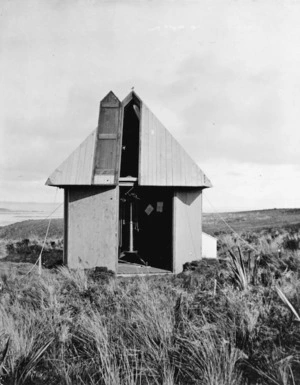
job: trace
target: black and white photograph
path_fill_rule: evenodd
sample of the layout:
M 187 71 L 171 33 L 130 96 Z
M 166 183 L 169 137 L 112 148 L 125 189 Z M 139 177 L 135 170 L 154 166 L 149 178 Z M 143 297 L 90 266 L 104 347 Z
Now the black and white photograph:
M 300 0 L 0 0 L 0 385 L 300 385 L 300 22 Z

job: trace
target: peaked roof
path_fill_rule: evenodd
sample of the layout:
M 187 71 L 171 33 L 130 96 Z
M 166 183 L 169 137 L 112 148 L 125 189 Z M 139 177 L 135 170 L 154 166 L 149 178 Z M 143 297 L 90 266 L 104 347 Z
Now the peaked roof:
M 211 183 L 206 176 L 195 162 L 178 142 L 156 117 L 147 106 L 143 102 L 141 112 L 141 144 L 140 159 L 139 184 L 144 185 L 171 186 L 211 187 Z
M 95 146 L 96 128 L 82 143 L 79 147 L 74 150 L 69 156 L 49 177 L 46 182 L 46 185 L 54 186 L 75 185 L 92 185 L 93 163 Z
M 51 174 L 46 183 L 47 185 L 56 186 L 79 185 L 118 185 L 118 158 L 112 163 L 116 170 L 111 170 L 112 165 L 99 176 L 99 170 L 96 159 L 106 157 L 106 153 L 99 154 L 99 151 L 105 151 L 104 147 L 98 144 L 102 141 L 110 139 L 117 141 L 123 136 L 117 133 L 122 130 L 122 123 L 112 123 L 120 125 L 109 131 L 116 134 L 108 133 L 106 115 L 117 108 L 122 109 L 134 98 L 139 101 L 141 114 L 140 123 L 140 139 L 138 184 L 146 186 L 167 186 L 190 187 L 212 187 L 211 182 L 183 148 L 151 111 L 136 93 L 131 91 L 121 104 L 116 96 L 111 92 L 103 99 L 100 105 L 100 111 L 98 128 L 94 130 L 78 148 Z M 120 143 L 114 146 L 114 153 L 116 158 L 120 155 Z M 106 128 L 100 127 L 106 124 Z

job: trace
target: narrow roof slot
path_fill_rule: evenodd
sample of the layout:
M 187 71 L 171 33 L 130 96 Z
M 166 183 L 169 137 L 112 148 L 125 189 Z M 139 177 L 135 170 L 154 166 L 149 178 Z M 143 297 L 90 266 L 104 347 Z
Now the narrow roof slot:
M 136 100 L 132 99 L 124 108 L 123 136 L 122 141 L 121 169 L 120 177 L 124 178 L 131 177 L 138 178 L 139 151 L 139 139 L 140 117 L 140 103 Z

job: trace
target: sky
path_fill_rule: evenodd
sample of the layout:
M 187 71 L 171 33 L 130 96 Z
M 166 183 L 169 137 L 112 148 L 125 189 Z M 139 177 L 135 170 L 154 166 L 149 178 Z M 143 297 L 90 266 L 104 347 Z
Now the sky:
M 300 107 L 300 0 L 256 0 L 142 1 L 10 0 L 0 0 L 0 201 L 39 202 L 62 201 L 62 192 L 44 185 L 47 177 L 97 126 L 100 100 L 111 90 L 122 100 L 133 87 L 137 93 L 193 158 L 213 183 L 213 188 L 204 190 L 204 211 L 221 211 L 300 207 Z

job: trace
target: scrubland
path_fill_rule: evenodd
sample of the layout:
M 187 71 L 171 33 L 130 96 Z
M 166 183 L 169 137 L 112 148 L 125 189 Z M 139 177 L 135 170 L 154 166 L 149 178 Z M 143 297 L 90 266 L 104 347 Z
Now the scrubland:
M 47 256 L 53 262 L 44 267 L 41 277 L 32 263 L 40 251 L 40 242 L 27 240 L 7 243 L 7 256 L 0 264 L 1 289 L 0 294 L 0 384 L 94 384 L 125 385 L 142 384 L 187 385 L 191 384 L 218 385 L 270 384 L 295 385 L 300 383 L 300 239 L 296 231 L 265 230 L 237 235 L 221 234 L 218 247 L 219 261 L 205 260 L 186 265 L 184 272 L 176 276 L 121 278 L 104 269 L 93 271 L 71 271 L 57 263 L 61 257 L 61 242 L 50 241 L 46 246 L 44 261 L 47 265 Z M 27 263 L 22 259 L 27 255 Z

